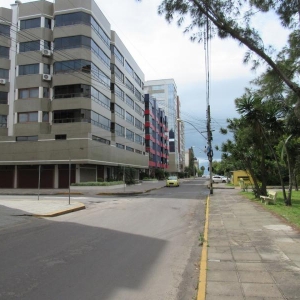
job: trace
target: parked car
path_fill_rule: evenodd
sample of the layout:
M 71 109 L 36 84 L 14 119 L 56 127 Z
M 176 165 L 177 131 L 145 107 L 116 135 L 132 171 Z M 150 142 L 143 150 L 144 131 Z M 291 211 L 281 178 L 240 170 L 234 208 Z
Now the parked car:
M 179 187 L 179 180 L 177 176 L 169 176 L 166 181 L 166 186 L 169 187 L 174 186 Z
M 225 183 L 229 181 L 227 178 L 228 177 L 218 175 L 214 175 L 213 177 L 212 175 L 212 179 L 213 183 Z

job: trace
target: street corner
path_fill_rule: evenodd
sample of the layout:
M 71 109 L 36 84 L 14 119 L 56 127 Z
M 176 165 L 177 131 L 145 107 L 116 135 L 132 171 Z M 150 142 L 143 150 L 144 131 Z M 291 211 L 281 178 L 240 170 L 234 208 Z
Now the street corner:
M 49 217 L 55 217 L 66 214 L 82 210 L 86 208 L 84 204 L 82 203 L 75 203 L 70 206 L 72 207 L 66 207 L 59 209 L 54 210 L 49 212 L 45 212 L 35 213 L 31 215 L 38 218 Z

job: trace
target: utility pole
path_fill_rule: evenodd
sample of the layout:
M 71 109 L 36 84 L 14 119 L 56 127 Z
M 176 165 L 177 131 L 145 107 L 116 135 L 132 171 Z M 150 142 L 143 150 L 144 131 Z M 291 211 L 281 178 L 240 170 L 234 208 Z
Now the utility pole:
M 212 142 L 211 144 L 212 138 L 211 124 L 210 111 L 210 105 L 208 105 L 207 108 L 207 137 L 208 145 L 207 154 L 209 162 L 209 166 L 210 182 L 210 194 L 213 194 L 213 189 L 212 172 L 212 161 L 213 157 Z

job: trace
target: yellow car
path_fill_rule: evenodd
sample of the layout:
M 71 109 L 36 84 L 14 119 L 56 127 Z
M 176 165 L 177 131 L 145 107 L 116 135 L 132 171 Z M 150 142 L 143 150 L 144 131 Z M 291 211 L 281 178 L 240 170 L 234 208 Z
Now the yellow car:
M 179 187 L 179 180 L 177 176 L 169 176 L 166 182 L 166 186 L 169 187 L 174 186 Z

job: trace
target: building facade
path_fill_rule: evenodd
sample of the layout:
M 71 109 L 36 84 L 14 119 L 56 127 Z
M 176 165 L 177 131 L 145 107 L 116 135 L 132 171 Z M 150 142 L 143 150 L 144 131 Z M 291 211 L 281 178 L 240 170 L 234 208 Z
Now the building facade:
M 177 88 L 174 79 L 164 79 L 162 80 L 156 80 L 146 81 L 144 91 L 151 96 L 156 99 L 159 108 L 163 109 L 168 119 L 169 141 L 169 173 L 177 173 L 181 171 L 180 168 L 179 154 L 178 143 L 178 124 L 177 117 L 178 119 L 177 106 Z
M 185 130 L 184 122 L 179 122 L 181 114 L 181 105 L 180 100 L 178 95 L 177 97 L 177 115 L 178 133 L 178 146 L 179 160 L 179 164 L 180 172 L 184 172 L 185 166 L 185 137 L 184 128 Z
M 106 180 L 117 177 L 121 169 L 128 167 L 134 168 L 138 178 L 138 172 L 148 168 L 148 156 L 145 152 L 144 113 L 144 74 L 109 23 L 95 2 L 91 0 L 80 2 L 73 0 L 56 0 L 55 3 L 41 0 L 22 4 L 18 1 L 11 5 L 11 9 L 0 8 L 0 187 L 16 188 L 37 187 L 38 177 L 41 188 L 66 188 L 70 182 Z
M 145 94 L 145 136 L 146 150 L 149 154 L 149 175 L 154 175 L 156 169 L 163 169 L 164 171 L 168 171 L 169 145 L 168 126 L 168 120 L 163 109 L 159 108 L 155 99 L 148 94 Z

